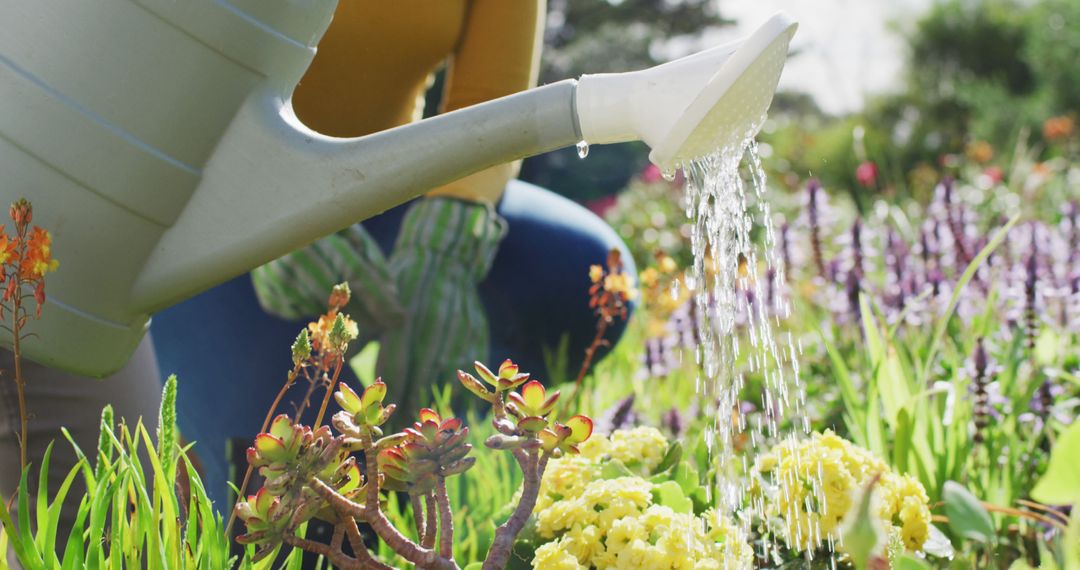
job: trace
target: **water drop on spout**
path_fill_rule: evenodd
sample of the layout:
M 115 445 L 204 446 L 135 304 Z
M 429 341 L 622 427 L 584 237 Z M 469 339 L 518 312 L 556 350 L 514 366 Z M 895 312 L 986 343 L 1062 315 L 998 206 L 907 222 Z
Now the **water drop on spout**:
M 589 152 L 589 144 L 584 140 L 577 143 L 576 147 L 579 158 L 583 159 L 587 157 Z

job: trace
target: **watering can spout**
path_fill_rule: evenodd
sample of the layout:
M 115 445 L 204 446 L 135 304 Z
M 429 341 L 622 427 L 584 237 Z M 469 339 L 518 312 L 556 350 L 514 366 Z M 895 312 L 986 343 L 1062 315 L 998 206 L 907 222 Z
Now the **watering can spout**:
M 568 80 L 360 138 L 344 139 L 325 136 L 306 128 L 292 112 L 291 106 L 272 90 L 253 93 L 233 121 L 206 168 L 201 183 L 172 228 L 165 232 L 150 256 L 132 291 L 135 307 L 150 313 L 291 251 L 303 245 L 418 196 L 432 188 L 498 164 L 573 144 L 582 138 L 573 109 L 576 81 Z

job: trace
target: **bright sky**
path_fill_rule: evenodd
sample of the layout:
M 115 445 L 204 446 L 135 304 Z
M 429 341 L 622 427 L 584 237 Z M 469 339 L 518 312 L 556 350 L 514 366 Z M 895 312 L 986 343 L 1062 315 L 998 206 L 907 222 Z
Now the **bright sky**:
M 934 0 L 717 0 L 722 16 L 736 20 L 736 25 L 707 38 L 708 46 L 747 35 L 775 12 L 784 11 L 800 23 L 791 48 L 799 54 L 789 59 L 780 82 L 780 88 L 810 92 L 826 112 L 839 113 L 859 110 L 866 95 L 890 90 L 898 86 L 903 66 L 904 50 L 902 41 L 890 27 L 890 22 L 911 22 L 929 8 Z

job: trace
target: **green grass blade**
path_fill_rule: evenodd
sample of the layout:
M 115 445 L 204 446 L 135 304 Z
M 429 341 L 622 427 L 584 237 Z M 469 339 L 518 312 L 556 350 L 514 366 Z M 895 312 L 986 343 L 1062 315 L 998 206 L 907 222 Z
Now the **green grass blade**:
M 45 535 L 44 544 L 49 545 L 50 551 L 55 557 L 55 543 L 59 526 L 59 521 L 63 504 L 75 479 L 81 471 L 83 466 L 83 460 L 80 459 L 69 471 L 53 499 L 52 503 L 48 508 L 48 514 L 45 529 Z
M 41 466 L 39 470 L 39 475 L 38 486 L 36 496 L 36 505 L 35 514 L 36 516 L 35 539 L 38 552 L 45 553 L 50 546 L 44 542 L 45 536 L 45 530 L 47 526 L 48 504 L 48 478 L 49 468 L 53 446 L 53 442 L 49 442 L 43 457 Z
M 934 333 L 933 339 L 926 354 L 919 380 L 922 386 L 929 381 L 931 368 L 937 353 L 939 351 L 949 323 L 954 313 L 962 292 L 974 276 L 978 269 L 986 259 L 1003 241 L 1008 233 L 1020 220 L 1020 214 L 1017 214 L 1004 226 L 996 232 L 992 238 L 973 259 L 961 276 L 952 292 L 945 313 L 941 316 Z
M 80 570 L 86 567 L 84 556 L 85 550 L 84 534 L 85 534 L 84 526 L 91 510 L 91 505 L 88 495 L 83 497 L 80 506 L 75 523 L 73 524 L 65 550 L 63 560 L 62 570 Z
M 40 558 L 34 547 L 33 540 L 27 541 L 21 530 L 17 528 L 7 507 L 7 501 L 0 500 L 0 521 L 5 531 L 5 535 L 20 562 L 28 569 L 43 568 L 43 561 L 38 562 Z M 20 494 L 25 485 L 25 474 L 24 480 L 20 487 Z M 0 554 L 6 555 L 6 548 Z
M 30 566 L 35 567 L 44 567 L 44 561 L 41 557 L 40 552 L 36 549 L 33 535 L 31 531 L 31 523 L 29 513 L 29 493 L 28 486 L 29 464 L 22 472 L 18 492 L 17 505 L 18 503 L 19 533 L 21 539 L 27 546 L 28 561 Z
M 83 470 L 84 480 L 87 486 L 87 494 L 90 495 L 94 494 L 97 479 L 96 479 L 93 471 L 86 460 L 86 456 L 69 432 L 65 427 L 60 427 L 61 432 L 72 447 L 77 459 L 83 466 Z
M 117 488 L 116 480 L 99 485 L 92 499 L 91 505 L 87 540 L 86 565 L 88 570 L 100 570 L 104 555 L 101 548 L 104 541 L 104 533 L 105 521 L 110 509 L 113 496 Z
M 178 512 L 174 490 L 175 486 L 175 479 L 166 474 L 158 456 L 153 452 L 154 448 L 147 430 L 140 424 L 136 427 L 136 438 L 141 438 L 145 443 L 149 452 L 148 455 L 153 472 L 153 521 L 174 521 L 178 516 Z M 176 525 L 168 524 L 158 525 L 162 530 L 161 535 L 161 552 L 164 556 L 162 562 L 166 568 L 179 566 L 180 555 Z

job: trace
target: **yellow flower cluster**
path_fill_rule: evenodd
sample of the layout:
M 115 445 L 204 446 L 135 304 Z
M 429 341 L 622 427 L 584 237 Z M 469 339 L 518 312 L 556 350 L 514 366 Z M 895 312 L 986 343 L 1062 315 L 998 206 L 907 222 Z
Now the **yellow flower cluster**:
M 876 503 L 877 514 L 893 537 L 901 540 L 905 548 L 914 551 L 920 550 L 928 537 L 931 517 L 926 491 L 915 478 L 892 472 L 886 464 L 868 451 L 858 447 L 829 431 L 799 442 L 778 444 L 768 453 L 758 458 L 755 469 L 760 487 L 765 493 L 765 516 L 784 521 L 783 530 L 788 547 L 800 550 L 815 549 L 827 541 L 836 541 L 842 550 L 842 522 L 862 491 L 875 476 L 880 477 L 874 489 L 879 499 Z
M 637 471 L 648 472 L 662 461 L 668 442 L 656 428 L 643 427 L 616 432 L 607 438 L 596 434 L 582 446 L 581 454 L 551 461 L 545 473 L 535 511 L 538 535 L 549 540 L 536 551 L 532 566 L 539 570 L 573 570 L 593 568 L 636 569 L 734 569 L 751 567 L 753 553 L 743 533 L 726 519 L 711 512 L 698 516 L 691 513 L 680 513 L 654 502 L 653 484 L 639 475 L 602 480 L 601 473 L 606 462 L 617 460 Z
M 680 280 L 677 264 L 672 258 L 661 252 L 656 253 L 656 265 L 648 267 L 640 273 L 639 278 L 642 290 L 642 300 L 647 308 L 649 316 L 647 335 L 651 337 L 665 336 L 667 322 L 673 312 L 689 301 L 693 293 L 687 286 L 679 287 L 674 284 Z

